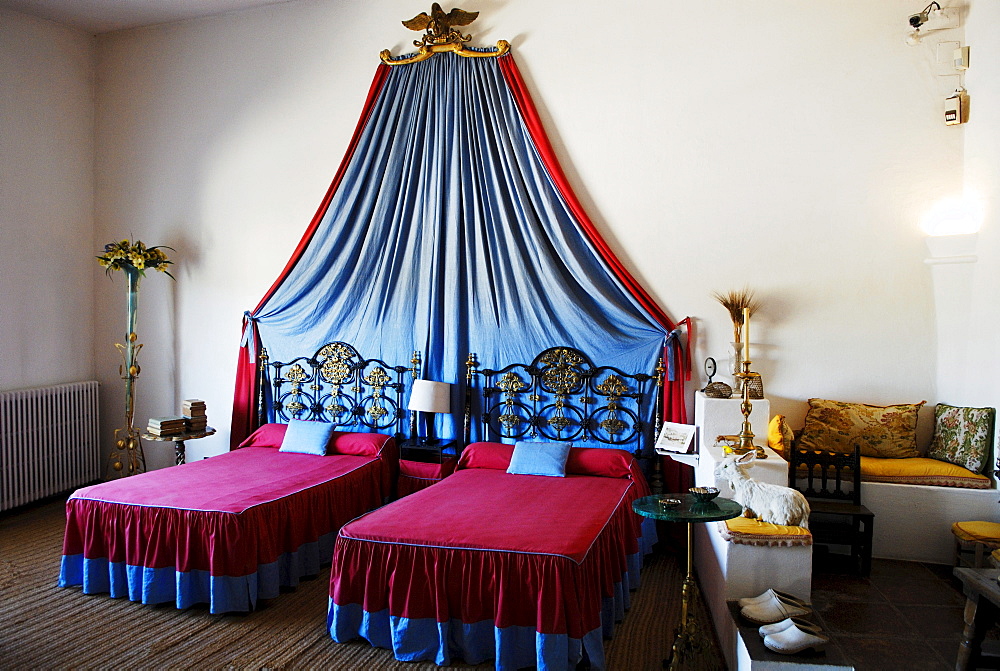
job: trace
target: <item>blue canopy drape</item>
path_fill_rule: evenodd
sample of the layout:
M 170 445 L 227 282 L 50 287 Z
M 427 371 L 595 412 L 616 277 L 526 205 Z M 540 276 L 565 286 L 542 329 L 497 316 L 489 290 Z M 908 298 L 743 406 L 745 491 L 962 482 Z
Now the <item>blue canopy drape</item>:
M 614 365 L 628 372 L 653 372 L 669 331 L 632 294 L 585 235 L 537 149 L 496 58 L 465 58 L 446 52 L 423 62 L 380 67 L 365 115 L 326 202 L 285 273 L 249 318 L 246 328 L 269 352 L 271 360 L 288 361 L 333 340 L 349 341 L 363 356 L 405 366 L 414 351 L 422 352 L 424 378 L 454 383 L 464 382 L 466 355 L 474 351 L 485 368 L 530 361 L 545 348 L 565 344 L 585 352 L 599 365 Z M 444 419 L 438 435 L 458 436 L 460 387 L 455 385 L 454 420 Z

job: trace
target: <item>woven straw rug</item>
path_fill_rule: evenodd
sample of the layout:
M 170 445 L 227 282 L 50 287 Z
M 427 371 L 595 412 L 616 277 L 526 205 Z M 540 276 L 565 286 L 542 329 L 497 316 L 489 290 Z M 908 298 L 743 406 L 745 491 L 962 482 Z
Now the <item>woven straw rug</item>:
M 377 649 L 362 641 L 336 645 L 325 630 L 329 569 L 248 614 L 212 616 L 202 607 L 179 611 L 171 605 L 151 607 L 101 595 L 86 596 L 77 588 L 56 587 L 64 522 L 64 502 L 58 501 L 0 516 L 0 669 L 108 668 L 267 669 L 392 669 L 426 671 L 448 668 L 487 669 L 493 665 L 439 667 L 429 663 L 397 662 L 388 651 Z M 633 594 L 632 606 L 610 640 L 605 642 L 608 670 L 658 670 L 669 648 L 680 609 L 679 592 L 684 573 L 673 555 L 652 555 L 647 561 L 640 589 Z M 692 668 L 722 668 L 717 649 Z M 709 622 L 703 604 L 697 605 L 702 622 Z

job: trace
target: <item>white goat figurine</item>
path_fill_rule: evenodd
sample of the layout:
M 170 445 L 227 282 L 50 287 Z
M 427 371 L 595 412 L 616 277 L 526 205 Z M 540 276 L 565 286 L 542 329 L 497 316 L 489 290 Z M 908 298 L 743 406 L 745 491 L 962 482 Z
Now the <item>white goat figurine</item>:
M 716 466 L 715 477 L 727 480 L 731 485 L 735 493 L 732 499 L 744 506 L 743 516 L 759 518 L 763 521 L 779 525 L 789 525 L 807 528 L 810 509 L 808 502 L 800 492 L 789 487 L 757 481 L 748 476 L 748 472 L 756 457 L 754 451 L 741 455 L 728 455 Z

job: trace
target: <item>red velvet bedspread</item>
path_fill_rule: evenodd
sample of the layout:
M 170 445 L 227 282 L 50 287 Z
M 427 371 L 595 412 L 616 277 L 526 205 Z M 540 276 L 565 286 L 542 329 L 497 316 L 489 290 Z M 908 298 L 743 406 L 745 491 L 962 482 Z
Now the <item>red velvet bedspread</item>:
M 381 504 L 388 492 L 386 475 L 390 466 L 382 456 L 325 455 L 319 456 L 280 452 L 272 447 L 247 447 L 208 459 L 80 489 L 67 501 L 67 522 L 63 555 L 83 554 L 88 559 L 102 558 L 148 568 L 174 567 L 176 571 L 207 570 L 214 576 L 243 576 L 256 572 L 258 565 L 276 561 L 278 557 L 339 528 L 343 523 Z
M 455 618 L 467 624 L 491 619 L 497 627 L 530 626 L 540 633 L 567 634 L 577 639 L 601 626 L 601 600 L 612 595 L 628 569 L 626 556 L 638 553 L 642 521 L 631 511 L 631 502 L 649 491 L 637 468 L 631 477 L 600 477 L 570 474 L 565 478 L 509 474 L 497 467 L 462 469 L 441 482 L 343 526 L 335 546 L 330 595 L 336 605 L 361 604 L 369 614 L 388 608 L 390 616 L 415 619 L 432 617 L 443 623 Z M 630 455 L 620 452 L 628 476 Z

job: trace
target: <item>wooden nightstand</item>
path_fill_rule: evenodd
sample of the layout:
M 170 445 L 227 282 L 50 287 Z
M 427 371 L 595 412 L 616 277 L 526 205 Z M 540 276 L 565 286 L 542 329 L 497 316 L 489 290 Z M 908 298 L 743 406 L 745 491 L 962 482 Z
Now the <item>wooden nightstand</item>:
M 454 471 L 457 464 L 457 441 L 451 441 L 418 439 L 403 441 L 400 445 L 399 473 L 397 495 L 402 497 L 430 486 L 450 475 Z
M 446 459 L 457 457 L 457 442 L 453 440 L 446 440 L 418 438 L 403 441 L 399 446 L 401 459 L 418 462 L 429 463 L 443 463 Z

